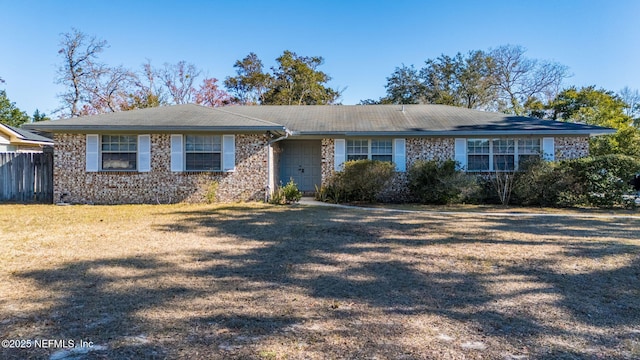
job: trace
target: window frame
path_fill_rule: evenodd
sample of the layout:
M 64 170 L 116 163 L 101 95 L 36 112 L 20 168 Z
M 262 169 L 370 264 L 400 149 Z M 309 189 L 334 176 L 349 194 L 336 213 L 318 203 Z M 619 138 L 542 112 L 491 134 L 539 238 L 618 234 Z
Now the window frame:
M 99 160 L 98 169 L 102 172 L 138 172 L 139 164 L 138 156 L 139 154 L 139 143 L 138 135 L 132 134 L 99 134 L 98 151 L 98 162 Z M 104 168 L 104 154 L 133 154 L 134 168 Z M 112 150 L 114 149 L 104 150 L 105 144 L 111 144 L 112 147 L 115 144 L 121 145 L 123 143 L 119 141 L 115 143 L 111 141 L 105 143 L 105 136 L 121 138 L 124 137 L 128 137 L 132 138 L 135 145 L 135 148 L 132 152 L 131 149 L 123 150 Z M 131 141 L 127 144 L 131 145 Z M 123 160 L 115 160 L 119 162 Z M 131 159 L 126 161 L 131 161 Z
M 466 145 L 467 146 L 466 157 L 467 162 L 466 171 L 473 173 L 502 172 L 507 172 L 518 171 L 521 163 L 521 158 L 536 156 L 542 158 L 543 139 L 535 137 L 529 138 L 505 138 L 467 138 Z M 472 163 L 470 160 L 471 156 L 487 156 L 489 160 L 488 169 L 470 169 L 468 165 Z M 509 168 L 497 169 L 496 164 L 496 159 L 501 156 L 513 156 L 513 167 Z M 471 142 L 477 142 L 479 141 L 486 141 L 488 145 L 488 152 L 472 152 L 469 150 L 477 146 L 470 146 Z M 499 142 L 508 142 L 504 151 Z M 513 145 L 508 145 L 511 140 Z
M 485 172 L 492 171 L 492 160 L 491 147 L 492 147 L 490 139 L 474 138 L 470 138 L 472 139 L 467 139 L 467 149 L 466 153 L 467 159 L 467 172 Z M 471 170 L 469 167 L 472 162 L 470 160 L 470 156 L 483 157 L 487 157 L 488 162 L 487 169 L 475 169 Z M 487 146 L 486 145 L 487 152 L 471 152 L 470 149 L 471 149 L 470 142 L 486 142 Z M 484 149 L 485 147 L 484 145 L 480 146 L 475 146 L 474 144 L 473 149 Z
M 223 168 L 224 168 L 223 160 L 224 154 L 224 140 L 222 134 L 184 134 L 183 137 L 182 152 L 183 150 L 182 158 L 183 156 L 183 172 L 224 172 Z M 219 168 L 205 169 L 189 169 L 188 156 L 190 154 L 219 154 Z M 197 137 L 212 138 L 214 139 L 211 143 L 212 147 L 219 143 L 219 150 L 204 151 L 204 150 L 199 151 L 195 150 L 188 150 L 188 137 Z M 218 142 L 216 144 L 215 138 L 218 138 Z
M 364 159 L 371 160 L 375 160 L 387 162 L 394 163 L 395 158 L 394 149 L 394 144 L 393 139 L 381 138 L 352 138 L 350 139 L 346 139 L 345 144 L 345 161 L 351 161 Z M 387 149 L 387 142 L 389 145 L 389 153 L 373 153 L 373 141 L 380 142 L 384 142 L 384 148 Z M 357 142 L 361 143 L 356 147 L 362 150 L 362 142 L 366 142 L 366 153 L 364 152 L 355 153 L 349 154 L 350 142 Z M 374 159 L 374 157 L 379 157 L 382 156 L 390 156 L 390 160 L 382 160 Z M 361 157 L 358 159 L 350 158 L 350 156 L 356 156 Z M 355 146 L 351 146 L 352 148 Z

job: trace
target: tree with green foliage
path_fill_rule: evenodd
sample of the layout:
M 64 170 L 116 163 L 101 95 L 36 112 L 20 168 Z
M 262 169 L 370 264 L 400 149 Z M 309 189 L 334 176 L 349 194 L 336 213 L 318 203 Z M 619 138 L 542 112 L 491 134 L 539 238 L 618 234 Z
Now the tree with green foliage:
M 602 89 L 597 89 L 593 86 L 579 88 L 571 87 L 559 93 L 549 106 L 552 111 L 553 120 L 559 120 L 582 123 L 613 128 L 617 130 L 616 134 L 594 137 L 590 139 L 590 151 L 592 155 L 623 154 L 634 156 L 640 156 L 640 130 L 632 126 L 632 118 L 624 112 L 627 105 L 621 98 L 612 92 Z
M 268 90 L 264 95 L 263 105 L 325 105 L 334 104 L 340 96 L 339 91 L 326 86 L 327 82 L 332 79 L 325 73 L 317 69 L 324 63 L 324 59 L 318 56 L 306 57 L 287 50 L 281 56 L 276 59 L 278 66 L 272 67 L 273 75 L 273 80 Z
M 397 67 L 387 80 L 387 84 L 385 86 L 387 93 L 386 97 L 382 98 L 380 101 L 381 103 L 400 104 L 418 104 L 424 102 L 425 90 L 418 70 L 413 65 L 407 66 L 403 64 L 401 67 Z
M 518 115 L 544 116 L 544 112 L 541 105 L 554 97 L 563 79 L 567 77 L 567 67 L 554 62 L 531 59 L 524 56 L 525 49 L 519 46 L 506 45 L 486 52 L 477 50 L 471 51 L 465 55 L 459 53 L 452 57 L 442 54 L 439 58 L 426 60 L 423 68 L 418 71 L 411 65 L 398 67 L 387 80 L 387 95 L 379 100 L 364 100 L 360 104 L 385 103 L 404 103 L 408 104 L 425 103 L 440 104 L 485 110 L 493 110 Z
M 236 70 L 236 77 L 227 77 L 224 82 L 225 87 L 229 90 L 233 97 L 235 102 L 244 105 L 254 105 L 264 103 L 264 96 L 273 81 L 273 77 L 270 74 L 263 72 L 263 64 L 256 54 L 252 52 L 243 59 L 235 62 L 234 67 Z
M 471 109 L 484 109 L 492 102 L 496 95 L 495 89 L 492 85 L 490 70 L 491 59 L 487 54 L 481 51 L 470 51 L 465 58 L 460 52 L 452 57 L 443 54 L 435 59 L 430 59 L 425 62 L 425 66 L 420 72 L 427 102 L 435 104 L 441 104 L 464 107 Z
M 30 119 L 26 112 L 22 111 L 14 105 L 16 104 L 10 101 L 7 96 L 5 90 L 0 90 L 0 123 L 15 127 L 18 127 L 22 124 L 28 122 Z
M 52 120 L 44 113 L 41 113 L 38 109 L 36 109 L 32 117 L 33 122 L 36 122 Z
M 328 75 L 317 69 L 324 63 L 324 59 L 318 56 L 308 57 L 300 56 L 293 52 L 286 50 L 281 56 L 276 59 L 278 65 L 271 68 L 272 74 L 264 72 L 262 62 L 255 53 L 251 53 L 243 59 L 238 61 L 233 65 L 236 69 L 236 76 L 226 78 L 224 82 L 225 86 L 233 96 L 232 102 L 248 105 L 321 105 L 334 104 L 340 96 L 340 92 L 325 85 L 332 79 Z

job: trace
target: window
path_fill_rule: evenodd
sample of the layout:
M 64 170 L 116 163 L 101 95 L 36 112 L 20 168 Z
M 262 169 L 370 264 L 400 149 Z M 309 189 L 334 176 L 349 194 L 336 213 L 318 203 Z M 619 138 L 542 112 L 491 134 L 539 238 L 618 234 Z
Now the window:
M 347 140 L 347 161 L 356 160 L 368 159 L 369 149 L 369 140 Z
M 218 135 L 185 135 L 185 149 L 186 171 L 222 171 L 222 136 Z
M 468 161 L 467 165 L 468 171 L 490 171 L 490 151 L 489 140 L 485 139 L 469 139 L 468 142 Z
M 537 138 L 538 139 L 518 139 L 518 161 L 519 165 L 523 165 L 530 161 L 535 159 L 539 159 L 542 153 L 541 148 L 541 139 Z
M 102 135 L 101 140 L 101 169 L 109 171 L 135 171 L 137 166 L 136 162 L 137 158 L 137 136 L 133 135 Z
M 377 139 L 372 139 L 371 142 L 371 159 L 374 160 L 384 161 L 388 162 L 392 162 L 393 154 L 393 147 L 391 138 L 387 140 Z
M 347 161 L 366 159 L 384 161 L 393 162 L 393 144 L 391 139 L 375 139 L 369 140 L 367 139 L 363 140 L 357 139 L 359 140 L 347 140 L 347 148 L 346 157 Z
M 515 162 L 515 150 L 514 146 L 515 140 L 513 139 L 495 139 L 492 141 L 493 147 L 493 165 L 494 170 L 499 171 L 513 171 L 516 165 Z
M 502 138 L 498 139 L 467 139 L 467 170 L 471 172 L 494 171 L 512 171 L 517 169 L 520 165 L 533 158 L 539 158 L 541 155 L 541 139 L 537 138 L 525 139 L 513 139 Z

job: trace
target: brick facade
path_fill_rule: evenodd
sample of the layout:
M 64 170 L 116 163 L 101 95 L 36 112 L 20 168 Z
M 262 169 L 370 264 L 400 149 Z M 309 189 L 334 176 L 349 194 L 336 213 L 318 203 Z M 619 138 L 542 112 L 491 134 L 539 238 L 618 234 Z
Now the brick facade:
M 589 138 L 584 136 L 580 137 L 557 137 L 554 139 L 555 149 L 555 159 L 559 161 L 585 157 L 589 155 Z
M 406 138 L 406 170 L 410 169 L 413 164 L 417 161 L 421 161 L 438 160 L 442 161 L 455 158 L 455 139 L 447 137 L 437 138 L 424 138 Z M 557 137 L 554 142 L 555 156 L 556 161 L 589 156 L 589 138 L 586 136 L 578 137 Z M 395 202 L 400 202 L 409 200 L 409 195 L 407 185 L 407 172 L 397 172 L 391 182 L 389 186 L 380 196 L 380 200 Z M 323 182 L 334 173 L 334 163 L 333 159 L 334 147 L 334 139 L 322 139 L 322 176 Z
M 268 173 L 268 139 L 262 134 L 240 134 L 235 136 L 236 172 L 171 172 L 170 167 L 170 134 L 151 134 L 151 172 L 86 172 L 86 134 L 55 134 L 54 168 L 54 199 L 77 203 L 114 204 L 131 203 L 205 202 L 212 183 L 217 183 L 216 200 L 222 202 L 256 200 L 264 199 Z M 440 160 L 453 159 L 455 155 L 455 138 L 429 138 L 406 138 L 406 163 L 407 171 L 417 160 Z M 589 151 L 588 136 L 575 137 L 559 137 L 555 139 L 555 151 L 556 161 L 587 156 Z M 406 173 L 397 173 L 389 187 L 381 196 L 383 201 L 402 201 L 408 198 Z M 334 172 L 334 139 L 321 139 L 321 176 L 323 184 Z M 275 185 L 278 180 L 281 147 L 276 142 L 273 146 L 272 166 Z
M 235 136 L 235 155 L 236 170 L 232 172 L 171 172 L 170 167 L 170 134 L 151 134 L 151 172 L 86 172 L 86 134 L 55 134 L 54 169 L 54 201 L 63 200 L 67 202 L 105 204 L 144 203 L 205 202 L 212 183 L 217 183 L 216 200 L 222 202 L 256 200 L 263 200 L 267 178 L 267 139 L 262 135 L 241 134 Z

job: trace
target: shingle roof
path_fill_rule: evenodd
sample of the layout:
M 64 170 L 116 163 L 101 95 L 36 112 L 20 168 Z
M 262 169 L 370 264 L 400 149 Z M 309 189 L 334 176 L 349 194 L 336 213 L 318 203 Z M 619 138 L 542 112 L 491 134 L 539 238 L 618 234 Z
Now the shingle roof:
M 322 134 L 349 135 L 385 133 L 427 135 L 474 135 L 480 133 L 490 134 L 515 133 L 536 133 L 597 134 L 614 132 L 613 130 L 596 126 L 547 120 L 474 110 L 442 105 L 352 105 L 350 106 L 238 106 L 224 108 L 231 112 L 259 118 L 269 121 L 282 124 L 295 134 L 306 135 Z
M 352 105 L 326 106 L 232 106 L 221 108 L 210 108 L 190 104 L 154 108 L 30 124 L 30 128 L 52 131 L 90 131 L 95 130 L 130 131 L 281 131 L 285 128 L 295 135 L 317 136 L 397 135 L 467 136 L 472 135 L 545 134 L 591 135 L 613 133 L 613 129 L 581 124 L 553 121 L 440 105 Z
M 4 124 L 0 124 L 0 127 L 4 127 L 11 132 L 15 133 L 19 141 L 34 142 L 41 143 L 44 145 L 54 144 L 52 140 L 48 138 L 23 129 L 11 126 Z
M 246 115 L 230 113 L 224 109 L 211 108 L 192 104 L 185 104 L 181 105 L 166 106 L 136 110 L 111 113 L 34 123 L 27 125 L 27 128 L 54 132 L 63 131 L 160 131 L 204 131 L 259 132 L 270 130 L 283 130 L 283 126 Z

